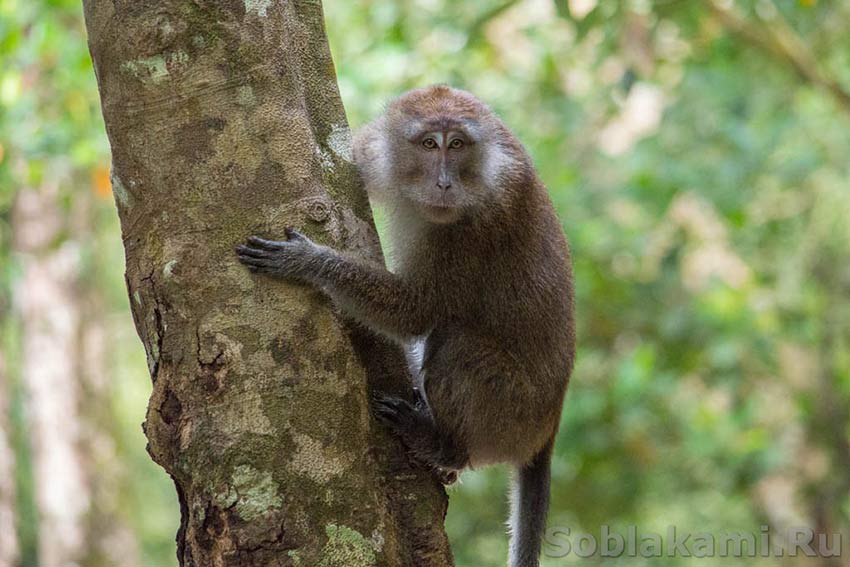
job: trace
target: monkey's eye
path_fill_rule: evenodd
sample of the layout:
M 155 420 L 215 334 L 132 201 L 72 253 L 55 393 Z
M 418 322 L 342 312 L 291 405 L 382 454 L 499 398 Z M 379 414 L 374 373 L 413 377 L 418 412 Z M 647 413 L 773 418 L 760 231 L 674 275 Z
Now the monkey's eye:
M 433 149 L 437 148 L 437 142 L 432 138 L 425 138 L 422 142 L 423 147 L 427 149 Z
M 460 149 L 464 144 L 462 140 L 458 138 L 456 138 L 451 141 L 448 148 L 455 149 Z

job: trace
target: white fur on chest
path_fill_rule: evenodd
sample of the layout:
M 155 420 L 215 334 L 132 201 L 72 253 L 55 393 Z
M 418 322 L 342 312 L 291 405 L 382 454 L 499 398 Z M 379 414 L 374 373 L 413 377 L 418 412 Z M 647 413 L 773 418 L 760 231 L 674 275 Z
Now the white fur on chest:
M 394 273 L 402 275 L 409 272 L 410 267 L 414 262 L 416 255 L 422 252 L 423 239 L 427 230 L 427 223 L 410 206 L 403 204 L 387 203 L 388 221 L 388 234 L 389 238 L 387 254 L 389 270 Z

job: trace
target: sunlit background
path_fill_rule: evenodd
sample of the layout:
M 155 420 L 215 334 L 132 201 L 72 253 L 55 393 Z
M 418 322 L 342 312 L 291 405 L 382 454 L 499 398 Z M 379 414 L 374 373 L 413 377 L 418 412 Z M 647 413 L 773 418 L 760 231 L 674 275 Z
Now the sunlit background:
M 379 112 L 385 100 L 413 87 L 442 81 L 471 90 L 490 103 L 527 145 L 551 193 L 574 251 L 580 327 L 579 363 L 569 392 L 554 462 L 551 525 L 599 534 L 600 526 L 664 533 L 669 524 L 690 532 L 753 531 L 766 524 L 780 536 L 788 526 L 808 526 L 820 533 L 842 534 L 844 558 L 785 558 L 786 565 L 850 565 L 850 100 L 850 3 L 841 0 L 675 1 L 530 0 L 505 2 L 434 0 L 406 1 L 324 0 L 328 31 L 349 120 L 355 127 Z M 109 182 L 109 155 L 78 0 L 0 0 L 0 565 L 173 566 L 178 510 L 172 483 L 147 457 L 141 427 L 150 388 L 143 350 L 133 328 L 123 280 L 123 248 Z M 459 567 L 504 566 L 507 470 L 467 473 L 453 489 L 447 525 Z M 627 565 L 726 565 L 729 559 L 624 559 Z M 546 560 L 547 567 L 597 563 L 572 556 Z M 777 559 L 743 557 L 735 565 L 776 565 Z

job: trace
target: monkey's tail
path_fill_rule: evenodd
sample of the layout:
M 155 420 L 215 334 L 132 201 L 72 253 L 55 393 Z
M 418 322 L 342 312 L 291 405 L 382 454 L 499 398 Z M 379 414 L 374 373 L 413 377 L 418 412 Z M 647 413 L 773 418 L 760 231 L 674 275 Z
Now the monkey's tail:
M 542 541 L 549 501 L 550 481 L 550 467 L 553 441 L 550 441 L 530 462 L 518 468 L 512 492 L 510 521 L 511 537 L 509 559 L 509 567 L 538 567 Z

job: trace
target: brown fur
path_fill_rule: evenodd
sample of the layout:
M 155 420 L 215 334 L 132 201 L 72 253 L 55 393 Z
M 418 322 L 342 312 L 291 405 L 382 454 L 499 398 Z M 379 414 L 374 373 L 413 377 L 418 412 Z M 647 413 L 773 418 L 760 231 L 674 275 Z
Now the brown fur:
M 569 251 L 550 200 L 521 144 L 482 102 L 469 93 L 442 86 L 411 91 L 390 105 L 385 115 L 357 134 L 354 153 L 371 194 L 389 206 L 395 271 L 424 300 L 407 306 L 418 313 L 407 320 L 426 319 L 426 328 L 414 329 L 412 335 L 430 334 L 426 342 L 423 365 L 425 394 L 437 423 L 466 448 L 472 466 L 503 461 L 522 464 L 530 460 L 554 434 L 574 357 L 573 295 Z M 422 169 L 410 164 L 419 158 L 404 135 L 409 122 L 422 122 L 427 125 L 472 122 L 480 137 L 468 162 L 458 167 L 462 187 L 473 195 L 459 220 L 449 225 L 432 224 L 416 216 L 415 204 L 411 204 L 410 187 L 420 181 Z M 501 187 L 482 187 L 482 153 L 494 147 L 505 156 L 495 159 L 504 165 L 497 175 Z M 374 172 L 375 151 L 389 151 L 383 159 L 392 172 Z M 421 309 L 431 312 L 423 318 Z
M 391 104 L 384 115 L 362 129 L 355 138 L 355 157 L 370 195 L 387 205 L 391 224 L 392 272 L 320 246 L 293 232 L 287 242 L 254 240 L 239 255 L 253 269 L 304 280 L 326 291 L 344 310 L 372 328 L 406 344 L 424 341 L 424 353 L 415 363 L 424 400 L 414 407 L 399 399 L 383 398 L 375 408 L 380 419 L 395 429 L 418 459 L 443 471 L 507 461 L 518 467 L 518 486 L 514 504 L 511 564 L 517 567 L 536 566 L 548 497 L 549 459 L 575 354 L 572 277 L 568 247 L 549 197 L 522 145 L 484 103 L 468 93 L 442 85 L 411 91 Z M 458 148 L 448 146 L 455 137 L 462 141 Z

